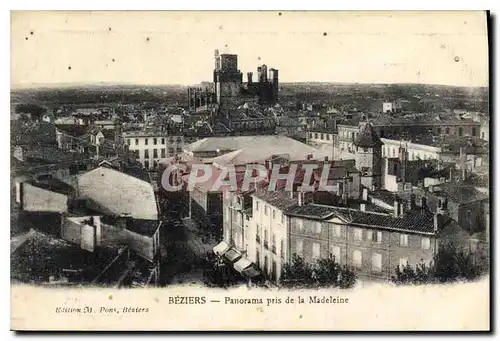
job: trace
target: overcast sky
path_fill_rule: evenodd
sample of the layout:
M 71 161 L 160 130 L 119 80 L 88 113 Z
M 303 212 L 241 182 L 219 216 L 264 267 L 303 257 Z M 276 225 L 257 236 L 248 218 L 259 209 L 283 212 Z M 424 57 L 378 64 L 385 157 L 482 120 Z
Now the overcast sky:
M 239 67 L 243 73 L 256 70 L 258 63 L 279 69 L 281 82 L 302 82 L 309 81 L 363 83 L 423 83 L 468 86 L 488 86 L 488 54 L 486 16 L 484 12 L 281 12 L 152 12 L 13 12 L 11 19 L 11 82 L 13 87 L 23 87 L 35 84 L 82 83 L 191 84 L 212 80 L 214 49 L 237 54 Z

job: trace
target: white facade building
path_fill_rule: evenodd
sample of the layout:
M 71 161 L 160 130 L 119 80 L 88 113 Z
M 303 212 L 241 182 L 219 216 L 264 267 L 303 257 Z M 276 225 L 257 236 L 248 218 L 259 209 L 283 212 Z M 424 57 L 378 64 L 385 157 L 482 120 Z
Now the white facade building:
M 123 136 L 127 143 L 130 151 L 138 151 L 138 160 L 146 169 L 156 169 L 159 161 L 165 158 L 171 157 L 181 153 L 184 145 L 184 140 L 183 136 L 168 136 L 167 132 L 148 132 L 141 131 L 137 132 L 124 132 Z

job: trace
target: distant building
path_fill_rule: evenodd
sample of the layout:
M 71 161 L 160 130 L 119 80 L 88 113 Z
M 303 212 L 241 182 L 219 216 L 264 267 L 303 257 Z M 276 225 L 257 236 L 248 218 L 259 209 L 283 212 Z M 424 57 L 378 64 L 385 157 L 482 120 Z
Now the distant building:
M 356 167 L 361 173 L 361 184 L 371 190 L 381 188 L 382 182 L 382 149 L 383 143 L 380 139 L 370 123 L 367 123 L 359 129 L 360 131 L 358 136 L 354 142 L 356 149 L 355 153 L 356 159 Z
M 401 112 L 402 108 L 401 102 L 399 101 L 393 101 L 389 102 L 383 102 L 382 105 L 382 112 L 385 113 L 392 113 Z
M 168 131 L 155 130 L 151 131 L 128 131 L 123 133 L 123 137 L 129 147 L 129 150 L 138 152 L 138 161 L 147 169 L 157 169 L 159 162 L 163 159 L 177 155 L 182 152 L 184 145 L 184 136 L 180 134 L 178 135 L 170 135 Z

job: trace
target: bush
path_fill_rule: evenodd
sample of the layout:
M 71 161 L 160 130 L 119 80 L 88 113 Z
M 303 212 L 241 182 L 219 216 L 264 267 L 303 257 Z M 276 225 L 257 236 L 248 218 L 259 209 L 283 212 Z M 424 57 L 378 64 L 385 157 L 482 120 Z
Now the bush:
M 331 256 L 327 258 L 320 259 L 313 265 L 306 263 L 302 257 L 295 254 L 294 253 L 291 264 L 286 264 L 283 269 L 280 282 L 285 287 L 291 288 L 332 287 L 349 288 L 355 285 L 356 279 L 355 273 L 347 266 L 343 266 L 336 262 L 335 257 Z
M 482 266 L 476 262 L 471 254 L 457 249 L 451 244 L 440 246 L 430 265 L 426 265 L 423 261 L 413 268 L 408 264 L 403 267 L 396 267 L 395 274 L 392 279 L 394 283 L 403 284 L 416 284 L 439 283 L 447 283 L 461 281 L 470 281 L 476 279 L 482 274 L 483 270 Z

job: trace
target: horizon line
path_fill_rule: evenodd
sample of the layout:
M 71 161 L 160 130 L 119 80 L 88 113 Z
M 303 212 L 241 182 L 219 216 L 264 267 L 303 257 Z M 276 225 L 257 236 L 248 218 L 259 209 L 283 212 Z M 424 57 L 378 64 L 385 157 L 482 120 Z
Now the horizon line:
M 11 84 L 11 91 L 16 90 L 47 88 L 45 89 L 56 88 L 66 88 L 92 86 L 133 86 L 156 87 L 168 86 L 173 87 L 186 87 L 197 86 L 206 83 L 214 83 L 209 81 L 202 81 L 198 83 L 181 84 L 179 83 L 145 83 L 123 82 L 106 82 L 84 83 L 74 83 L 70 82 L 62 83 L 41 83 L 19 84 Z M 323 81 L 293 81 L 291 82 L 279 82 L 284 85 L 289 84 L 320 84 L 343 85 L 412 85 L 435 86 L 461 88 L 489 88 L 489 85 L 457 85 L 434 83 L 399 82 L 392 83 L 360 82 L 345 82 Z

